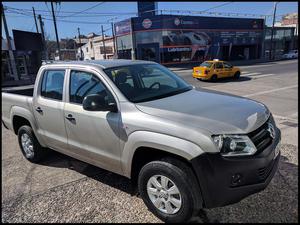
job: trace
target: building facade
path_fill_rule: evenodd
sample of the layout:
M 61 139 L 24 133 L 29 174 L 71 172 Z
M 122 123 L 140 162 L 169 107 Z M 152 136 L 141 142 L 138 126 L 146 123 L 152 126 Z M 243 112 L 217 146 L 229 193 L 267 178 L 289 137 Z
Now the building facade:
M 80 51 L 82 51 L 82 56 L 84 60 L 95 60 L 106 59 L 110 59 L 114 57 L 114 39 L 111 37 L 104 35 L 104 46 L 103 43 L 102 37 L 103 36 L 92 33 L 92 34 L 87 35 L 88 39 L 86 43 L 79 48 L 77 50 L 77 58 L 79 59 L 81 55 L 80 56 Z
M 19 80 L 29 84 L 33 83 L 36 75 L 38 71 L 41 64 L 42 50 L 42 45 L 41 36 L 39 33 L 27 32 L 28 31 L 13 30 L 13 34 L 14 38 L 10 40 L 10 44 L 12 48 L 12 52 L 14 57 L 14 62 L 16 70 L 17 76 L 15 77 L 13 76 L 12 59 L 10 59 L 7 40 L 2 38 L 2 67 L 1 71 L 2 79 L 2 87 L 6 81 L 12 85 L 15 83 L 11 81 Z
M 295 28 L 294 31 L 294 36 L 298 36 L 298 13 L 291 13 L 289 14 L 288 14 L 282 17 L 282 20 L 279 22 L 275 23 L 275 27 L 291 27 Z
M 274 58 L 281 58 L 282 55 L 293 49 L 297 49 L 297 40 L 295 34 L 294 36 L 295 31 L 294 33 L 295 28 L 293 27 L 274 27 L 273 36 L 273 41 L 272 46 L 273 44 L 272 51 L 272 57 L 274 54 Z M 265 30 L 265 40 L 264 45 L 265 43 L 264 52 L 265 50 L 264 57 L 269 58 L 270 51 L 271 47 L 271 41 L 272 27 L 267 27 Z
M 164 15 L 148 15 L 128 19 L 115 24 L 116 44 L 118 58 L 130 59 L 134 53 L 136 59 L 149 60 L 158 62 L 162 64 L 171 64 L 199 62 L 209 59 L 219 58 L 225 60 L 257 59 L 261 57 L 264 29 L 264 19 L 258 19 L 230 18 L 214 17 L 192 16 Z

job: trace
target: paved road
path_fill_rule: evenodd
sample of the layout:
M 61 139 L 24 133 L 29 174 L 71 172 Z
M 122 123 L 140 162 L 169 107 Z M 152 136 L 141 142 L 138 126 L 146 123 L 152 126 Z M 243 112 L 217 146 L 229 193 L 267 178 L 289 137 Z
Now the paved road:
M 298 146 L 298 68 L 298 60 L 290 60 L 286 61 L 281 61 L 250 66 L 241 66 L 242 74 L 241 78 L 237 81 L 230 79 L 221 80 L 216 83 L 200 81 L 191 77 L 192 70 L 179 70 L 175 72 L 191 84 L 198 88 L 204 88 L 228 93 L 251 98 L 258 101 L 262 102 L 267 105 L 278 122 L 282 125 L 281 127 L 289 138 L 283 139 L 283 142 Z
M 148 211 L 141 199 L 134 195 L 128 179 L 122 177 L 57 153 L 53 153 L 48 160 L 40 164 L 33 164 L 26 161 L 21 154 L 18 146 L 16 136 L 2 127 L 2 222 L 161 222 Z M 239 81 L 226 80 L 215 83 L 203 82 L 191 78 L 191 70 L 178 71 L 179 75 L 198 88 L 206 88 L 244 96 L 263 102 L 268 106 L 275 116 L 276 121 L 282 132 L 282 145 L 281 149 L 282 155 L 278 171 L 268 187 L 264 191 L 253 195 L 236 204 L 220 208 L 202 210 L 196 222 L 298 222 L 298 145 L 297 141 L 298 131 L 298 81 L 297 60 L 272 63 L 263 65 L 242 67 L 244 74 Z

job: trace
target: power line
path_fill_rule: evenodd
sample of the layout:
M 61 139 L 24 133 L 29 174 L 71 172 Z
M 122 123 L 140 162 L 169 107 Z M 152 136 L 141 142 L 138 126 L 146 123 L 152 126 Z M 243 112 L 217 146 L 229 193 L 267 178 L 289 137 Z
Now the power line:
M 93 15 L 97 16 L 98 15 L 108 15 L 106 14 L 115 15 L 126 15 L 133 14 L 137 15 L 137 13 L 135 12 L 114 12 L 106 13 L 90 12 L 88 13 L 82 12 L 81 11 L 80 14 Z M 7 7 L 7 9 L 17 10 L 20 11 L 24 12 L 25 11 L 30 11 L 31 13 L 31 10 L 27 9 L 23 9 L 11 7 Z M 71 11 L 60 11 L 60 13 L 71 14 L 79 13 L 80 12 Z M 36 12 L 43 12 L 51 14 L 52 13 L 46 10 L 36 10 Z M 68 16 L 70 16 L 69 14 Z
M 105 3 L 106 2 L 101 2 L 97 4 L 82 11 L 74 13 L 70 15 L 66 16 L 60 16 L 63 17 L 71 17 L 77 14 L 79 14 L 85 12 L 94 8 L 100 5 Z
M 225 3 L 224 3 L 220 5 L 210 8 L 207 9 L 201 12 L 206 12 L 212 9 L 218 8 L 232 3 L 234 2 L 227 2 Z
M 111 24 L 108 22 L 95 22 L 85 21 L 81 21 L 65 20 L 58 19 L 56 20 L 60 22 L 71 23 L 75 23 L 90 24 L 97 24 L 95 25 L 99 24 L 97 25 L 104 24 L 102 25 L 108 24 L 106 25 L 110 24 L 109 25 Z M 30 15 L 25 13 L 19 12 L 13 12 L 11 13 L 19 14 L 23 15 L 27 17 L 33 17 Z M 42 17 L 45 20 L 53 21 L 53 19 Z M 12 12 L 7 12 L 10 13 Z

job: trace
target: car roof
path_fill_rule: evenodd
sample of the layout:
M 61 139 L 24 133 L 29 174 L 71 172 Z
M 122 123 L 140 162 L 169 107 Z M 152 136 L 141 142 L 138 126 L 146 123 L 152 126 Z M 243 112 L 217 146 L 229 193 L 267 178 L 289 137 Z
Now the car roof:
M 103 69 L 105 69 L 115 67 L 131 65 L 140 64 L 156 64 L 156 63 L 151 61 L 137 60 L 116 59 L 107 59 L 105 60 L 95 60 L 75 61 L 55 61 L 45 62 L 44 66 L 45 65 L 64 65 L 68 66 L 75 65 L 75 66 L 82 65 L 88 65 L 93 66 L 100 67 Z
M 212 63 L 217 62 L 225 62 L 227 61 L 217 60 L 208 60 L 203 62 L 208 62 Z

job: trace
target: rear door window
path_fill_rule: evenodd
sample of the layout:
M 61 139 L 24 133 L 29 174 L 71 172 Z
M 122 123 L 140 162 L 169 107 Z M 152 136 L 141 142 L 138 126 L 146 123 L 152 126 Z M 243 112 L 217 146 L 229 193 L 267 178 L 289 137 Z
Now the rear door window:
M 232 65 L 226 62 L 223 63 L 224 67 L 224 68 L 228 69 L 232 68 Z
M 215 68 L 218 69 L 223 69 L 223 63 L 222 62 L 218 62 L 215 64 Z
M 41 96 L 52 99 L 59 100 L 61 101 L 63 96 L 63 89 L 65 73 L 65 70 L 47 70 L 43 75 L 41 89 Z

